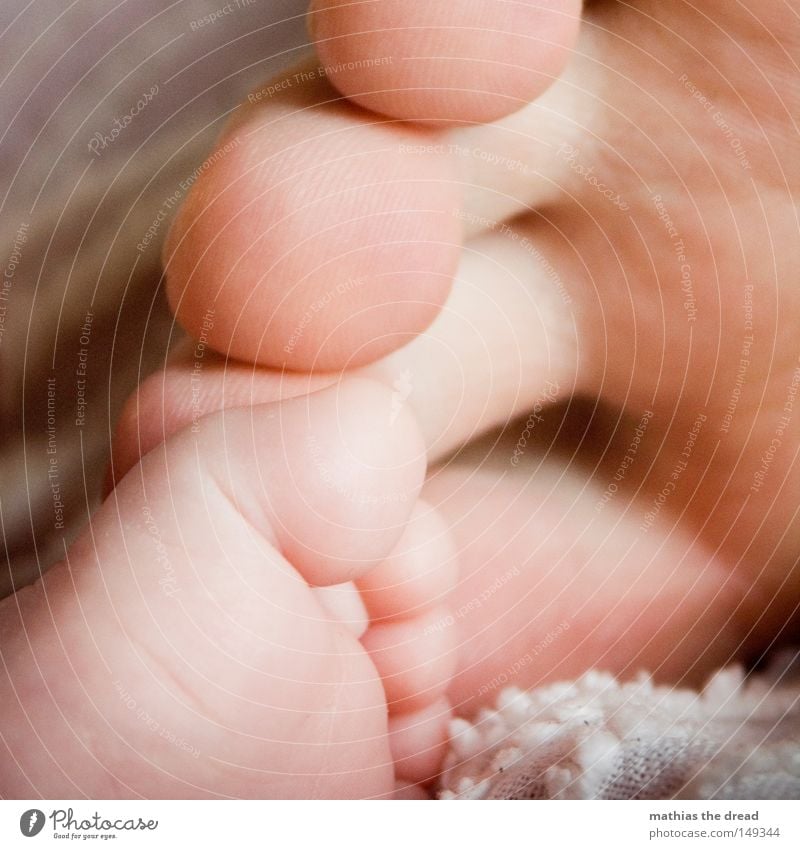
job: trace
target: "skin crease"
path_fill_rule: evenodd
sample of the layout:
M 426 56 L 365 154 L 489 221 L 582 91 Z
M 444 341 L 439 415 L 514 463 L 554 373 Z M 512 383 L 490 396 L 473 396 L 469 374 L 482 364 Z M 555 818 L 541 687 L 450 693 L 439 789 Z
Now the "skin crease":
M 350 365 L 385 386 L 359 401 L 353 416 L 378 419 L 396 407 L 418 423 L 431 464 L 424 492 L 459 562 L 453 590 L 439 574 L 429 587 L 452 611 L 420 610 L 422 593 L 398 596 L 399 609 L 376 612 L 362 641 L 374 656 L 358 655 L 351 631 L 346 655 L 365 663 L 350 680 L 371 681 L 367 698 L 380 741 L 360 762 L 378 771 L 353 791 L 369 796 L 390 793 L 389 755 L 416 781 L 435 774 L 450 706 L 463 712 L 494 699 L 499 679 L 527 686 L 575 674 L 596 664 L 626 676 L 645 666 L 662 680 L 699 682 L 710 669 L 734 657 L 754 660 L 774 640 L 797 635 L 798 408 L 785 412 L 800 354 L 798 338 L 797 115 L 800 23 L 791 4 L 653 2 L 588 4 L 575 50 L 562 76 L 538 101 L 485 127 L 473 125 L 475 104 L 446 101 L 448 123 L 428 105 L 439 130 L 389 122 L 339 100 L 318 111 L 320 134 L 307 136 L 298 155 L 291 97 L 244 112 L 259 124 L 193 193 L 166 249 L 170 296 L 188 330 L 196 332 L 221 280 L 226 282 L 212 345 L 224 356 L 206 359 L 200 411 L 294 398 L 338 380 L 337 370 Z M 366 256 L 371 283 L 350 299 L 332 300 L 302 334 L 303 353 L 288 363 L 282 349 L 308 305 L 327 290 L 317 269 L 335 267 L 336 238 L 307 247 L 320 221 L 297 210 L 335 210 L 336 192 L 364 171 L 332 157 L 325 162 L 332 193 L 287 196 L 275 181 L 300 156 L 300 172 L 328 151 L 331 129 L 358 140 L 360 155 L 380 159 L 379 174 L 397 175 L 409 194 L 389 194 L 347 231 L 347 242 L 378 247 Z M 186 434 L 135 466 L 139 456 L 190 423 L 195 412 L 188 402 L 193 348 L 189 343 L 164 373 L 151 378 L 127 407 L 118 430 L 114 475 L 127 499 L 137 480 L 159 480 L 186 449 Z M 433 216 L 433 237 L 402 216 L 403 237 L 421 249 L 438 282 L 417 311 L 406 302 L 395 325 L 386 323 L 399 286 L 381 286 L 383 223 L 405 205 Z M 298 290 L 276 337 L 262 342 L 247 266 L 230 262 L 230 252 L 246 254 L 255 269 L 276 232 L 278 254 L 296 257 L 255 292 L 266 310 Z M 546 391 L 555 380 L 557 406 L 547 399 L 518 465 L 510 462 L 529 413 Z M 210 771 L 203 793 L 257 792 L 242 776 Z M 255 176 L 264 180 L 240 200 L 251 212 L 264 202 L 263 229 L 242 227 L 237 191 Z M 390 545 L 376 558 L 405 563 L 436 548 L 429 535 L 392 554 Z M 494 426 L 507 431 L 449 461 L 450 452 Z M 21 639 L 13 602 L 3 605 L 3 641 Z M 400 152 L 401 138 L 447 147 L 447 154 Z M 416 677 L 425 662 L 419 636 L 428 637 L 437 675 Z M 670 479 L 676 484 L 645 531 L 644 518 Z M 632 462 L 626 458 L 644 414 L 651 415 Z M 337 574 L 336 581 L 357 577 L 367 610 L 371 588 L 364 575 Z M 744 380 L 736 385 L 744 340 L 752 332 Z M 314 566 L 302 539 L 289 556 Z M 265 792 L 306 793 L 301 781 L 289 788 L 269 784 Z M 576 423 L 574 407 L 589 400 L 590 420 Z M 329 103 L 328 83 L 302 96 Z M 327 38 L 328 63 L 349 59 Z M 164 757 L 180 771 L 188 768 L 172 747 Z M 94 563 L 83 547 L 76 554 L 88 575 Z M 112 533 L 107 562 L 123 560 Z M 681 290 L 681 265 L 689 265 L 690 290 Z M 678 465 L 701 413 L 685 467 Z M 362 25 L 357 5 L 348 26 L 356 33 Z M 233 334 L 242 315 L 254 332 Z M 410 580 L 401 569 L 382 588 Z M 107 505 L 96 526 L 101 532 L 112 515 Z M 238 361 L 224 361 L 234 337 Z M 301 604 L 320 603 L 307 586 Z M 63 699 L 79 701 L 63 678 Z M 742 143 L 734 150 L 721 120 Z M 436 572 L 421 556 L 420 576 Z M 78 615 L 65 606 L 63 628 Z M 333 348 L 325 342 L 345 322 Z M 763 457 L 780 440 L 763 473 Z M 276 197 L 285 217 L 273 220 Z M 127 731 L 135 747 L 143 732 Z M 305 536 L 300 512 L 295 537 Z M 26 768 L 47 772 L 43 760 Z
M 439 576 L 441 541 L 432 548 L 428 536 L 443 533 L 429 506 L 416 502 L 424 472 L 423 447 L 412 415 L 402 412 L 386 427 L 389 392 L 375 382 L 351 380 L 314 395 L 205 418 L 196 432 L 186 431 L 151 453 L 115 490 L 61 564 L 52 567 L 43 580 L 0 603 L 4 765 L 0 777 L 3 797 L 149 797 L 337 798 L 392 795 L 395 777 L 418 782 L 429 777 L 441 761 L 446 704 L 441 695 L 452 674 L 451 634 L 442 633 L 425 647 L 439 646 L 416 674 L 392 646 L 410 644 L 432 616 L 448 615 L 446 601 L 418 616 L 413 597 L 447 596 L 448 578 Z M 413 551 L 417 573 L 405 602 L 383 606 L 382 635 L 364 635 L 360 611 L 346 600 L 358 596 L 343 583 L 368 573 L 389 556 L 407 561 Z M 396 681 L 390 710 L 378 670 L 386 681 Z M 371 578 L 371 591 L 385 597 L 380 574 Z M 390 650 L 368 649 L 377 638 Z M 330 603 L 337 591 L 345 601 Z

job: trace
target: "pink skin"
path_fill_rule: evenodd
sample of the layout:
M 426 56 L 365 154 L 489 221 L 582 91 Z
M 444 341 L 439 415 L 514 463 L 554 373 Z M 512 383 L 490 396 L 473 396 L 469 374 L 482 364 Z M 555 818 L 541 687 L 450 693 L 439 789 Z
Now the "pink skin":
M 327 73 L 338 90 L 360 105 L 387 116 L 433 124 L 490 122 L 518 110 L 542 93 L 562 70 L 577 37 L 581 0 L 520 0 L 511 4 L 502 0 L 451 0 L 447 3 L 408 3 L 398 0 L 353 4 L 351 0 L 313 0 L 308 21 L 322 65 L 333 70 Z
M 364 608 L 352 583 L 393 553 L 400 560 L 431 546 L 425 537 L 441 524 L 417 498 L 424 471 L 424 448 L 412 417 L 405 412 L 388 425 L 389 392 L 373 382 L 353 380 L 317 394 L 204 418 L 197 432 L 184 431 L 147 456 L 116 488 L 67 557 L 40 581 L 0 604 L 4 765 L 0 785 L 3 797 L 364 797 L 392 795 L 396 777 L 424 781 L 438 764 L 447 705 L 440 696 L 452 673 L 450 634 L 440 635 L 419 673 L 390 651 L 368 656 L 369 641 L 404 645 L 425 625 L 412 600 L 434 588 L 444 596 L 448 578 L 438 576 L 439 562 L 417 558 L 422 570 L 398 606 L 388 605 L 378 583 L 392 575 L 383 566 L 374 590 L 392 624 L 366 628 Z M 393 768 L 394 750 L 415 752 L 415 761 Z M 379 673 L 397 681 L 389 708 Z
M 782 433 L 780 459 L 755 493 L 750 489 L 778 425 L 797 363 L 798 277 L 800 266 L 795 209 L 800 177 L 796 167 L 792 46 L 799 42 L 798 24 L 777 1 L 754 12 L 707 0 L 702 9 L 659 2 L 626 7 L 595 3 L 585 12 L 581 39 L 562 77 L 540 100 L 490 126 L 439 130 L 387 146 L 385 132 L 420 133 L 413 125 L 389 123 L 339 100 L 314 113 L 320 131 L 303 136 L 303 158 L 331 163 L 328 183 L 345 186 L 364 179 L 357 165 L 331 162 L 329 119 L 364 150 L 382 146 L 382 174 L 418 168 L 405 184 L 427 191 L 431 156 L 440 160 L 437 202 L 426 194 L 411 208 L 442 209 L 453 203 L 462 234 L 454 239 L 429 221 L 428 268 L 444 269 L 463 240 L 454 286 L 437 320 L 428 324 L 442 289 L 428 289 L 414 341 L 361 370 L 392 387 L 406 373 L 414 386 L 407 402 L 415 411 L 433 462 L 479 433 L 533 410 L 556 384 L 560 402 L 579 394 L 603 405 L 565 473 L 543 480 L 532 447 L 519 467 L 511 468 L 512 438 L 495 484 L 485 456 L 475 460 L 482 475 L 464 480 L 448 469 L 432 478 L 428 498 L 438 501 L 456 536 L 462 574 L 452 604 L 461 609 L 514 564 L 530 564 L 488 602 L 456 623 L 462 654 L 449 697 L 464 708 L 492 697 L 484 688 L 566 615 L 573 625 L 553 648 L 510 676 L 523 685 L 572 674 L 596 663 L 626 675 L 645 665 L 665 680 L 698 679 L 731 656 L 751 657 L 791 625 L 797 603 L 795 506 L 800 495 L 797 427 Z M 303 330 L 303 359 L 315 368 L 311 377 L 218 360 L 206 371 L 201 409 L 250 404 L 335 380 L 332 369 L 363 364 L 362 352 L 406 341 L 410 313 L 402 308 L 402 327 L 371 321 L 375 303 L 333 298 Z M 250 282 L 224 259 L 223 246 L 193 231 L 193 218 L 215 233 L 238 221 L 230 188 L 235 172 L 217 178 L 213 170 L 186 208 L 166 255 L 172 290 L 182 292 L 188 329 L 215 296 L 210 281 L 250 293 Z M 148 380 L 122 416 L 114 464 L 122 471 L 187 417 L 189 345 L 163 373 Z M 292 208 L 283 185 L 268 176 L 294 167 L 294 120 L 277 97 L 243 113 L 229 131 L 250 163 L 269 162 L 260 191 Z M 336 38 L 314 29 L 327 62 L 342 61 L 359 41 L 341 33 L 366 31 L 377 4 L 355 4 L 326 13 L 339 18 Z M 298 213 L 282 232 L 282 252 L 296 250 L 310 268 L 331 267 L 337 258 L 326 241 L 308 242 L 314 221 Z M 745 285 L 753 283 L 755 345 L 734 416 L 726 420 L 746 326 Z M 641 532 L 643 518 L 672 476 L 699 413 L 705 416 L 688 464 L 652 526 Z M 237 356 L 264 365 L 302 367 L 274 333 Z M 638 421 L 651 410 L 649 428 L 609 507 L 594 509 L 625 457 Z M 426 102 L 427 117 L 440 122 L 443 104 L 457 123 L 474 121 L 473 104 L 446 99 Z M 408 82 L 374 84 L 372 108 L 407 117 L 395 93 Z M 285 297 L 310 278 L 299 267 L 294 277 L 265 280 L 269 297 Z M 718 111 L 747 143 L 748 170 L 712 115 Z M 361 218 L 359 244 L 374 244 L 386 210 Z M 689 315 L 675 243 L 679 235 L 689 266 L 694 315 Z M 248 321 L 248 296 L 224 302 L 226 314 Z M 368 267 L 377 285 L 359 290 L 358 298 L 379 298 L 380 268 Z M 328 85 L 309 83 L 305 98 L 330 98 Z M 201 258 L 205 273 L 181 271 L 184 256 Z M 383 38 L 386 53 L 409 34 L 401 29 Z M 336 196 L 312 194 L 302 205 L 336 204 Z M 430 31 L 456 50 L 455 34 Z M 223 335 L 215 344 L 225 354 L 232 341 Z M 217 195 L 233 206 L 214 212 Z M 348 79 L 332 78 L 348 94 Z
M 570 62 L 561 70 L 574 36 L 575 3 L 463 2 L 460 31 L 428 18 L 427 3 L 398 20 L 399 3 L 316 3 L 311 27 L 326 65 L 424 50 L 421 63 L 391 62 L 358 76 L 343 70 L 245 106 L 220 142 L 234 145 L 197 181 L 164 252 L 170 299 L 187 331 L 199 337 L 208 307 L 215 307 L 200 398 L 191 395 L 191 341 L 130 400 L 119 424 L 112 475 L 119 485 L 69 559 L 38 587 L 21 593 L 25 633 L 14 600 L 3 602 L 4 709 L 19 766 L 3 789 L 7 794 L 192 795 L 386 795 L 397 778 L 408 796 L 439 767 L 446 717 L 492 700 L 500 682 L 530 686 L 598 665 L 627 676 L 644 666 L 663 680 L 697 680 L 730 657 L 753 657 L 796 625 L 800 431 L 793 415 L 761 484 L 752 488 L 781 420 L 798 362 L 797 91 L 799 24 L 783 3 L 591 3 Z M 220 663 L 157 586 L 151 539 L 142 524 L 143 485 L 158 502 L 158 522 L 182 566 L 188 611 L 238 663 Z M 320 463 L 299 438 L 317 431 L 332 465 L 369 487 L 419 487 L 424 453 L 431 466 L 421 501 L 364 512 L 320 482 Z M 112 687 L 115 675 L 162 726 L 198 743 L 202 764 L 143 724 Z M 646 532 L 641 523 L 686 451 L 687 435 L 701 414 L 706 417 L 675 487 Z M 504 440 L 442 464 L 451 451 L 520 414 Z M 255 459 L 284 469 L 252 498 L 231 503 L 230 494 L 252 487 Z M 651 412 L 646 433 L 610 501 L 597 508 L 625 459 L 638 423 Z M 745 336 L 756 338 L 731 420 L 726 418 Z M 195 415 L 239 408 L 210 418 L 201 466 L 189 426 Z M 294 682 L 278 691 L 293 719 L 263 701 L 263 675 Z M 68 722 L 109 759 L 100 768 L 74 736 L 47 737 Z M 347 709 L 329 710 L 330 657 L 335 657 Z M 330 408 L 339 371 L 347 367 L 370 382 L 342 383 L 349 401 Z M 222 502 L 197 521 L 198 474 Z M 512 62 L 521 40 L 544 38 L 551 47 Z M 253 604 L 252 585 L 261 599 L 281 599 L 281 619 L 264 621 L 264 603 Z M 508 33 L 497 39 L 474 39 L 486 15 Z M 718 112 L 745 146 L 747 169 L 717 120 Z M 230 545 L 245 583 L 219 570 Z M 577 397 L 597 405 L 589 424 L 574 417 Z M 58 636 L 82 671 L 83 688 L 67 670 Z M 521 456 L 514 455 L 529 413 L 538 415 Z M 97 672 L 98 645 L 113 659 L 112 674 Z M 26 749 L 33 720 L 48 749 Z M 273 436 L 252 444 L 254 415 Z M 357 586 L 323 592 L 308 585 L 351 581 Z M 681 285 L 682 264 L 689 264 L 691 303 Z M 130 646 L 154 645 L 142 662 Z M 325 718 L 297 725 L 297 713 Z M 752 283 L 752 320 L 743 304 Z M 523 16 L 509 24 L 499 6 Z M 545 462 L 534 445 L 555 448 Z M 453 92 L 454 67 L 465 90 Z

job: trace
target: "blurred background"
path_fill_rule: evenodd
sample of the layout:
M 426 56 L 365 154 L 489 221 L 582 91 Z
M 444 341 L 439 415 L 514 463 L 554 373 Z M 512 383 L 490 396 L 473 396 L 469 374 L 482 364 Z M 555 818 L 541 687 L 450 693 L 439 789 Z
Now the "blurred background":
M 180 335 L 167 312 L 160 279 L 160 249 L 170 222 L 186 192 L 181 187 L 208 154 L 220 130 L 249 89 L 309 52 L 304 20 L 305 0 L 114 0 L 4 0 L 0 6 L 0 462 L 1 596 L 29 582 L 59 558 L 99 501 L 113 426 L 122 403 L 144 376 L 159 367 Z

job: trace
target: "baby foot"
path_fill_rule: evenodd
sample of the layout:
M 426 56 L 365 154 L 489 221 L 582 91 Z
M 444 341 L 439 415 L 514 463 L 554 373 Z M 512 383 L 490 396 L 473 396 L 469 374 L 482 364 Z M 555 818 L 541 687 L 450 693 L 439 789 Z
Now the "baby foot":
M 454 575 L 447 535 L 432 508 L 417 500 L 424 472 L 424 447 L 412 416 L 403 409 L 391 418 L 391 393 L 372 381 L 352 380 L 302 398 L 207 417 L 149 454 L 122 480 L 59 565 L 0 605 L 0 700 L 5 754 L 0 786 L 2 797 L 89 798 L 140 797 L 370 797 L 391 795 L 396 777 L 413 782 L 427 779 L 438 769 L 449 708 L 443 695 L 455 666 L 450 635 L 432 631 L 429 625 L 447 614 L 447 594 Z

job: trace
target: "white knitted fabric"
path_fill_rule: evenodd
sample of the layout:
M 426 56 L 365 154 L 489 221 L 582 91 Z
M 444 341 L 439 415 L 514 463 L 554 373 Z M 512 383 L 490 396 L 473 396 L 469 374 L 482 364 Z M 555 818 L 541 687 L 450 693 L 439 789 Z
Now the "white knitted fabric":
M 646 677 L 622 685 L 607 673 L 591 672 L 574 682 L 553 684 L 528 692 L 509 687 L 500 693 L 495 710 L 483 709 L 472 723 L 456 718 L 451 725 L 451 742 L 439 793 L 440 799 L 795 799 L 800 798 L 800 680 L 794 675 L 767 673 L 746 678 L 739 668 L 718 671 L 701 693 L 655 685 Z

